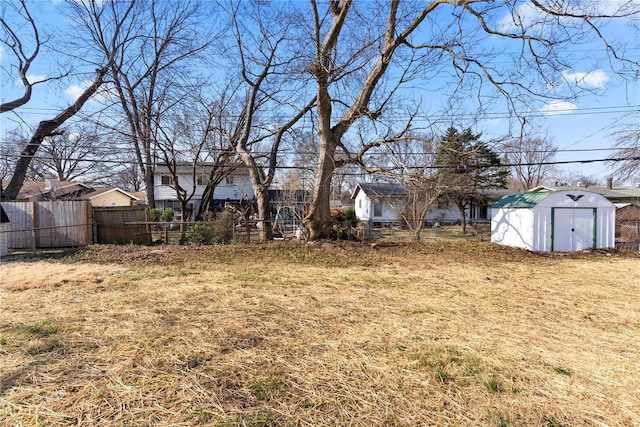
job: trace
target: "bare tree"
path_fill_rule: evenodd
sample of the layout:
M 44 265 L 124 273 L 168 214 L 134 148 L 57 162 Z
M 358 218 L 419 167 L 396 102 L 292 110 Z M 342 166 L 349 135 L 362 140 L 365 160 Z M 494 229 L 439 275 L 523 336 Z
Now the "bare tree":
M 154 124 L 158 133 L 155 137 L 155 142 L 160 152 L 165 165 L 168 169 L 177 199 L 181 204 L 182 222 L 187 219 L 188 205 L 196 196 L 199 186 L 205 186 L 201 200 L 201 205 L 196 213 L 196 218 L 203 217 L 208 210 L 215 188 L 223 179 L 231 174 L 236 168 L 235 154 L 225 141 L 221 139 L 215 130 L 220 121 L 225 119 L 221 114 L 217 103 L 207 104 L 199 100 L 194 100 L 188 103 L 189 107 L 183 107 L 172 114 L 165 114 L 162 121 Z
M 95 75 L 91 83 L 87 86 L 73 104 L 69 106 L 51 119 L 40 122 L 22 151 L 16 164 L 12 179 L 2 194 L 4 200 L 14 200 L 22 186 L 31 161 L 40 147 L 45 138 L 56 133 L 57 129 L 81 110 L 85 104 L 99 89 L 103 84 L 117 58 L 128 45 L 131 27 L 131 15 L 135 2 L 131 1 L 127 3 L 113 2 L 104 3 L 86 2 L 70 3 L 72 17 L 92 28 L 94 32 L 100 33 L 102 37 L 101 53 L 91 63 L 95 68 Z
M 622 129 L 617 134 L 617 140 L 616 145 L 618 148 L 614 155 L 615 161 L 611 162 L 611 165 L 616 168 L 615 172 L 621 181 L 629 181 L 640 182 L 640 123 L 638 119 L 639 110 L 632 115 L 632 120 L 625 124 Z
M 521 191 L 525 191 L 540 185 L 548 178 L 555 173 L 555 167 L 552 163 L 558 150 L 557 146 L 548 138 L 523 136 L 523 137 L 510 140 L 502 145 L 502 150 L 505 152 L 506 160 L 513 172 L 514 179 L 510 181 L 510 185 L 514 190 Z
M 268 190 L 274 180 L 279 158 L 280 145 L 288 133 L 315 104 L 315 98 L 301 100 L 297 93 L 301 83 L 297 82 L 292 71 L 295 67 L 296 40 L 290 35 L 296 26 L 295 18 L 281 9 L 258 3 L 239 3 L 230 5 L 227 10 L 235 40 L 235 48 L 231 53 L 236 56 L 240 72 L 240 79 L 236 91 L 240 98 L 236 104 L 241 106 L 233 131 L 219 130 L 227 139 L 248 171 L 250 176 L 258 211 L 258 220 L 260 224 L 260 240 L 272 240 L 273 232 L 270 217 L 270 203 Z M 289 118 L 282 123 L 275 111 L 287 109 Z M 260 113 L 268 115 L 271 121 L 259 120 Z
M 30 102 L 34 85 L 64 78 L 69 72 L 51 77 L 41 77 L 35 78 L 29 75 L 32 64 L 37 58 L 42 48 L 46 46 L 49 39 L 41 36 L 41 32 L 25 0 L 2 2 L 0 20 L 0 47 L 4 46 L 4 49 L 12 54 L 12 59 L 8 61 L 2 61 L 11 64 L 7 67 L 3 65 L 2 70 L 6 75 L 8 81 L 14 81 L 14 76 L 23 85 L 23 91 L 21 95 L 0 104 L 0 113 L 11 111 Z M 26 33 L 22 32 L 26 29 Z
M 171 2 L 153 0 L 146 2 L 136 2 L 137 33 L 130 42 L 127 49 L 111 64 L 110 71 L 113 78 L 113 87 L 118 99 L 118 103 L 129 130 L 128 134 L 138 166 L 144 176 L 147 199 L 150 206 L 154 207 L 154 179 L 155 149 L 154 145 L 155 123 L 159 122 L 164 113 L 184 101 L 184 96 L 203 83 L 197 79 L 196 67 L 188 62 L 203 54 L 212 39 L 205 26 L 201 25 L 201 16 L 206 15 L 212 20 L 212 14 L 206 10 L 206 3 L 191 1 Z M 93 37 L 103 46 L 108 47 L 101 32 L 94 32 Z
M 437 160 L 437 149 L 434 137 L 415 134 L 411 135 L 407 135 L 393 139 L 381 140 L 379 150 L 383 150 L 376 156 L 373 149 L 368 153 L 372 159 L 375 155 L 377 167 L 363 166 L 366 171 L 392 180 L 400 185 L 399 189 L 396 193 L 384 199 L 388 205 L 394 209 L 407 227 L 412 233 L 415 240 L 419 240 L 429 212 L 447 190 L 449 184 L 443 175 L 438 171 Z
M 360 147 L 350 146 L 348 138 L 350 128 L 360 120 L 378 121 L 389 107 L 391 99 L 408 80 L 437 70 L 439 74 L 446 73 L 453 78 L 451 97 L 475 99 L 478 105 L 473 107 L 481 111 L 501 100 L 510 113 L 521 121 L 517 114 L 523 107 L 558 97 L 574 96 L 580 90 L 577 85 L 562 96 L 548 88 L 558 86 L 564 71 L 575 63 L 561 46 L 581 44 L 587 41 L 600 40 L 607 59 L 621 68 L 637 68 L 637 63 L 626 59 L 618 47 L 609 42 L 597 25 L 611 19 L 636 16 L 640 9 L 636 2 L 623 2 L 612 11 L 604 10 L 602 2 L 545 2 L 534 0 L 526 4 L 526 11 L 516 2 L 499 2 L 480 0 L 434 0 L 426 3 L 391 1 L 371 3 L 355 3 L 351 0 L 327 2 L 324 10 L 311 0 L 315 55 L 309 70 L 317 86 L 317 109 L 320 150 L 317 163 L 313 205 L 305 221 L 312 239 L 328 237 L 331 230 L 330 199 L 330 182 L 335 171 L 369 148 L 366 143 Z M 509 49 L 511 64 L 492 60 L 504 54 Z M 486 43 L 490 37 L 494 40 L 494 49 Z M 506 12 L 507 19 L 501 20 L 495 17 Z
M 92 182 L 102 176 L 106 175 L 106 171 L 111 169 L 108 163 L 112 150 L 97 132 L 95 128 L 87 125 L 81 126 L 61 128 L 53 134 L 45 138 L 37 156 L 33 158 L 30 165 L 31 175 L 41 180 L 48 174 L 55 176 L 61 181 L 70 181 L 80 178 L 85 182 Z
M 105 163 L 111 167 L 110 174 L 106 174 L 101 177 L 94 180 L 94 183 L 101 185 L 117 187 L 130 192 L 138 192 L 143 190 L 144 186 L 144 178 L 141 174 L 139 167 L 133 156 L 128 156 L 120 155 L 115 159 Z
M 195 126 L 200 126 L 201 142 L 204 146 L 205 160 L 208 164 L 208 173 L 199 208 L 195 218 L 204 219 L 210 211 L 216 187 L 235 171 L 241 165 L 229 141 L 216 131 L 233 125 L 233 121 L 228 116 L 228 112 L 223 100 L 208 102 L 202 100 L 198 103 L 200 107 L 190 113 L 191 117 L 196 120 Z

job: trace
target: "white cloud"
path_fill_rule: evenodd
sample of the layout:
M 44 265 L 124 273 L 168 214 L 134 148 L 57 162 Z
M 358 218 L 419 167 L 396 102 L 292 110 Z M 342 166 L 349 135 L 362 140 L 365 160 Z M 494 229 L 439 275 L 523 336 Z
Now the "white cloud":
M 5 54 L 5 50 L 3 46 L 1 44 L 0 46 L 0 60 L 2 60 L 4 58 Z
M 85 81 L 78 85 L 74 85 L 70 86 L 65 89 L 65 94 L 69 97 L 73 99 L 74 101 L 77 100 L 84 91 L 91 83 L 90 81 Z
M 561 14 L 566 14 L 569 16 L 559 17 L 560 24 L 571 22 L 574 18 L 569 15 L 604 15 L 623 16 L 629 13 L 640 4 L 640 0 L 605 0 L 607 1 L 584 2 L 576 2 L 542 1 L 541 3 L 547 8 Z M 549 29 L 548 24 L 554 25 L 555 18 L 550 17 L 543 11 L 532 3 L 528 1 L 521 4 L 506 14 L 502 19 L 498 21 L 497 30 L 504 32 L 513 32 L 523 27 L 528 32 L 535 29 L 539 30 L 541 33 Z
M 109 99 L 116 97 L 117 93 L 112 85 L 108 84 L 103 84 L 98 90 L 91 98 L 92 100 L 100 102 Z M 65 94 L 69 97 L 73 99 L 74 101 L 78 99 L 83 92 L 93 83 L 91 80 L 85 80 L 78 85 L 74 85 L 70 86 L 65 89 Z
M 499 119 L 487 119 L 486 122 L 489 126 L 496 127 L 500 125 L 501 124 L 501 120 Z
M 48 77 L 45 75 L 27 75 L 27 80 L 32 84 L 44 81 Z M 15 81 L 16 85 L 21 86 L 22 86 L 22 82 L 19 79 Z
M 610 79 L 604 70 L 599 69 L 591 72 L 577 72 L 573 73 L 566 71 L 562 73 L 562 75 L 565 81 L 579 85 L 583 85 L 595 88 L 601 89 L 605 87 L 607 83 Z
M 549 102 L 543 106 L 540 110 L 543 114 L 548 115 L 559 115 L 569 113 L 574 111 L 579 108 L 577 105 L 570 102 L 554 100 Z
M 498 22 L 497 30 L 503 32 L 513 31 L 520 27 L 528 28 L 532 26 L 534 23 L 539 22 L 540 17 L 544 15 L 535 6 L 528 2 L 526 2 L 514 9 L 512 13 L 509 13 Z
M 623 15 L 631 12 L 635 8 L 637 8 L 640 4 L 640 0 L 634 0 L 630 1 L 626 0 L 609 0 L 605 1 L 596 2 L 595 6 L 598 13 L 608 15 Z

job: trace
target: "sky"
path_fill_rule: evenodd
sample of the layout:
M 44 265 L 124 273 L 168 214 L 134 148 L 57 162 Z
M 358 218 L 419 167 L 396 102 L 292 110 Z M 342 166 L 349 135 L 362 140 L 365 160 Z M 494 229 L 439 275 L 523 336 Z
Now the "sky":
M 580 46 L 573 54 L 578 65 L 574 68 L 565 70 L 552 78 L 559 82 L 558 93 L 572 86 L 579 85 L 588 91 L 572 100 L 552 99 L 527 112 L 538 127 L 539 135 L 549 137 L 560 149 L 555 159 L 562 162 L 583 161 L 603 159 L 613 156 L 617 132 L 623 130 L 625 123 L 638 123 L 640 107 L 640 69 L 635 75 L 628 75 L 626 80 L 617 75 L 607 62 L 593 64 L 590 46 Z M 21 121 L 32 126 L 38 121 L 54 115 L 78 96 L 86 82 L 79 77 L 74 79 L 35 85 L 33 99 L 27 106 L 17 110 L 17 114 L 5 113 L 0 116 L 0 137 L 4 140 L 7 133 Z M 46 28 L 53 37 L 66 24 L 59 14 L 60 0 L 41 0 L 33 10 L 35 19 L 46 24 Z M 604 182 L 612 173 L 612 166 L 604 162 L 562 164 L 557 166 L 571 176 L 583 175 Z M 505 110 L 500 108 L 475 124 L 476 130 L 482 132 L 485 138 L 498 137 L 507 131 L 508 120 L 504 118 Z M 622 24 L 607 30 L 617 38 L 626 39 L 625 48 L 631 56 L 640 57 L 640 35 L 630 26 Z M 50 52 L 44 52 L 33 65 L 30 75 L 34 81 L 55 74 L 57 65 Z M 3 102 L 21 91 L 21 86 L 14 80 L 9 80 L 6 73 L 2 73 L 1 89 Z M 523 1 L 518 10 L 523 21 L 535 22 L 536 16 L 529 3 Z M 3 68 L 10 66 L 8 53 L 0 50 L 0 62 Z M 619 0 L 607 0 L 599 2 L 604 9 L 619 5 Z M 499 24 L 501 28 L 508 29 L 513 22 L 505 16 Z M 602 48 L 594 44 L 593 49 Z

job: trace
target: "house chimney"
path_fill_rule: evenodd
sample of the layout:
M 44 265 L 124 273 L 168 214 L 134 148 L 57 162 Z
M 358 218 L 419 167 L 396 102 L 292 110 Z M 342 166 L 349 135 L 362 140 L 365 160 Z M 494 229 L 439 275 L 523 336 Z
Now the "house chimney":
M 608 177 L 606 181 L 607 183 L 607 189 L 612 189 L 613 185 L 612 186 L 613 182 L 613 178 L 612 177 Z
M 45 177 L 45 182 L 44 193 L 48 195 L 49 198 L 54 199 L 56 198 L 55 189 L 56 191 L 55 185 L 57 181 L 56 177 L 52 174 L 46 174 Z

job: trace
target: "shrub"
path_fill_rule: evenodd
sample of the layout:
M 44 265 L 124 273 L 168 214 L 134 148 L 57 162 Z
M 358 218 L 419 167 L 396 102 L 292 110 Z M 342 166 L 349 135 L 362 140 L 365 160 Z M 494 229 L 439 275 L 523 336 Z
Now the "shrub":
M 212 243 L 229 243 L 233 238 L 233 218 L 231 213 L 226 211 L 219 214 L 213 222 L 211 223 L 213 228 L 214 234 L 214 238 Z
M 214 230 L 211 224 L 204 222 L 197 222 L 192 224 L 186 232 L 185 235 L 187 242 L 198 245 L 206 244 L 210 244 L 214 241 L 215 234 Z
M 350 235 L 350 231 L 349 227 L 337 227 L 337 226 L 332 229 L 331 236 L 332 239 L 343 240 L 347 240 L 354 239 L 354 236 Z
M 233 237 L 233 223 L 231 214 L 227 212 L 223 212 L 214 220 L 210 222 L 197 222 L 191 225 L 185 234 L 186 240 L 189 243 L 199 245 L 206 245 L 220 243 L 229 243 Z
M 167 209 L 162 212 L 162 216 L 161 216 L 163 221 L 169 222 L 173 220 L 175 215 L 174 211 L 171 209 Z
M 350 222 L 351 221 L 355 221 L 357 220 L 355 208 L 345 208 L 344 211 L 343 210 L 345 220 Z
M 150 209 L 149 213 L 150 221 L 155 222 L 161 221 L 160 220 L 162 216 L 162 212 L 160 209 L 154 208 L 152 209 Z

